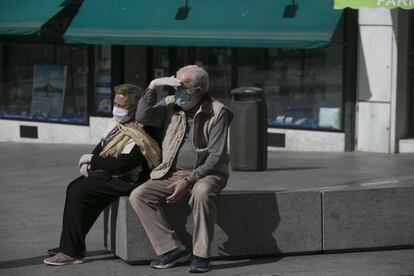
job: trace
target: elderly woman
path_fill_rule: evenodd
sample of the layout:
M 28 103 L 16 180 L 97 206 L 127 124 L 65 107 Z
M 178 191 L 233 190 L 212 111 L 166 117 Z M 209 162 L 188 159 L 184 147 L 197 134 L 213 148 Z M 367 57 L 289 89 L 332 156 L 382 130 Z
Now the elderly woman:
M 142 95 L 142 90 L 132 84 L 123 84 L 114 88 L 115 92 L 113 118 L 115 124 L 91 153 L 82 155 L 79 161 L 80 176 L 68 185 L 66 195 L 66 201 L 64 209 L 62 230 L 59 247 L 48 250 L 48 254 L 53 255 L 44 259 L 44 264 L 59 265 L 82 263 L 85 252 L 85 237 L 101 212 L 113 201 L 118 197 L 128 195 L 141 183 L 145 182 L 149 176 L 149 171 L 160 163 L 160 149 L 158 144 L 144 129 L 140 124 L 135 123 L 134 119 L 138 101 Z

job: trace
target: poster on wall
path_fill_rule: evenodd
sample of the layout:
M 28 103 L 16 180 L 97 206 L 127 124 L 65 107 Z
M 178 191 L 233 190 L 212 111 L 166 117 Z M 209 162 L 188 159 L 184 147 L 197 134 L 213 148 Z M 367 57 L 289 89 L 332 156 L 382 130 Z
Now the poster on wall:
M 111 63 L 111 46 L 105 45 L 98 48 L 96 53 L 95 84 L 95 105 L 94 110 L 98 113 L 111 113 L 112 107 L 112 94 Z
M 110 72 L 99 72 L 99 75 L 97 72 L 96 79 L 96 92 L 95 96 L 96 112 L 109 113 L 110 113 L 112 108 L 111 95 L 111 76 Z
M 32 96 L 31 111 L 30 116 L 34 119 L 54 121 L 62 118 L 66 83 L 66 73 L 67 69 L 65 65 L 34 64 L 34 70 Z

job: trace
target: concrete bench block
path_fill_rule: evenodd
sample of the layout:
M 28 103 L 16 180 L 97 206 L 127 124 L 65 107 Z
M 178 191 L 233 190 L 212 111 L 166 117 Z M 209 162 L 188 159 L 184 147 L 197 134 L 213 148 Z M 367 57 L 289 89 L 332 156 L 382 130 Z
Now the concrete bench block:
M 324 250 L 340 250 L 365 249 L 400 246 L 409 246 L 414 245 L 414 188 L 387 188 L 363 190 L 331 191 L 323 193 L 323 225 L 324 231 L 323 238 Z
M 129 263 L 152 259 L 158 255 L 156 255 L 139 219 L 129 202 L 128 197 L 121 197 L 112 203 L 104 212 L 104 246 L 114 254 Z
M 213 242 L 212 251 L 212 256 L 248 256 L 321 251 L 321 202 L 320 194 L 315 192 L 280 193 L 270 192 L 262 192 L 242 193 L 238 191 L 229 191 L 221 196 L 218 205 L 218 216 L 216 225 L 215 238 Z
M 242 257 L 262 255 L 273 255 L 291 253 L 314 252 L 321 251 L 322 232 L 321 225 L 321 197 L 319 192 L 297 192 L 293 193 L 273 192 L 224 191 L 219 197 L 217 204 L 218 213 L 215 231 L 215 237 L 211 249 L 211 257 Z M 121 197 L 118 201 L 113 203 L 105 212 L 105 247 L 124 260 L 130 263 L 137 263 L 154 259 L 156 255 L 137 216 L 130 205 L 127 197 Z M 191 235 L 194 226 L 190 208 L 184 202 L 172 205 L 166 210 L 171 224 L 185 245 L 190 246 L 192 239 Z

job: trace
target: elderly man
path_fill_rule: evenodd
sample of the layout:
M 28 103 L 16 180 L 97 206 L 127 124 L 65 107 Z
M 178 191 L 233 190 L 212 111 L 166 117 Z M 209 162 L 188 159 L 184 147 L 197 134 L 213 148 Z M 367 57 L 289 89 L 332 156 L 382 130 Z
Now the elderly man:
M 146 125 L 154 126 L 164 129 L 164 138 L 162 144 L 162 163 L 151 172 L 151 179 L 134 190 L 130 196 L 130 202 L 140 218 L 147 234 L 159 258 L 151 263 L 152 268 L 168 268 L 191 259 L 189 272 L 206 272 L 210 270 L 209 255 L 209 249 L 213 236 L 216 213 L 215 199 L 225 186 L 229 175 L 228 168 L 229 156 L 227 152 L 227 138 L 228 128 L 232 118 L 232 114 L 223 104 L 208 96 L 208 73 L 203 69 L 195 65 L 189 65 L 178 70 L 176 77 L 154 79 L 139 102 L 136 119 Z M 189 205 L 192 209 L 195 226 L 193 236 L 193 254 L 184 246 L 170 225 L 164 213 L 164 208 L 168 208 L 168 204 L 176 202 L 183 198 L 188 193 L 190 193 Z M 176 91 L 174 96 L 167 96 L 156 104 L 156 87 L 168 86 L 173 87 Z

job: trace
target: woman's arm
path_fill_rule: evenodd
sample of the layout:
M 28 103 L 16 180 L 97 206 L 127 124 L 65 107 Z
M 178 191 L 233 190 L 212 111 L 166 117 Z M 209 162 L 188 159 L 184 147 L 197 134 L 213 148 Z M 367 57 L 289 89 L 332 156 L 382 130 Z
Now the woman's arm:
M 138 146 L 135 144 L 129 153 L 122 153 L 117 157 L 112 157 L 110 156 L 106 157 L 102 157 L 98 155 L 94 154 L 91 160 L 90 166 L 91 164 L 90 170 L 103 170 L 108 172 L 112 174 L 121 174 L 127 172 L 132 169 L 137 167 L 147 161 L 142 154 Z

